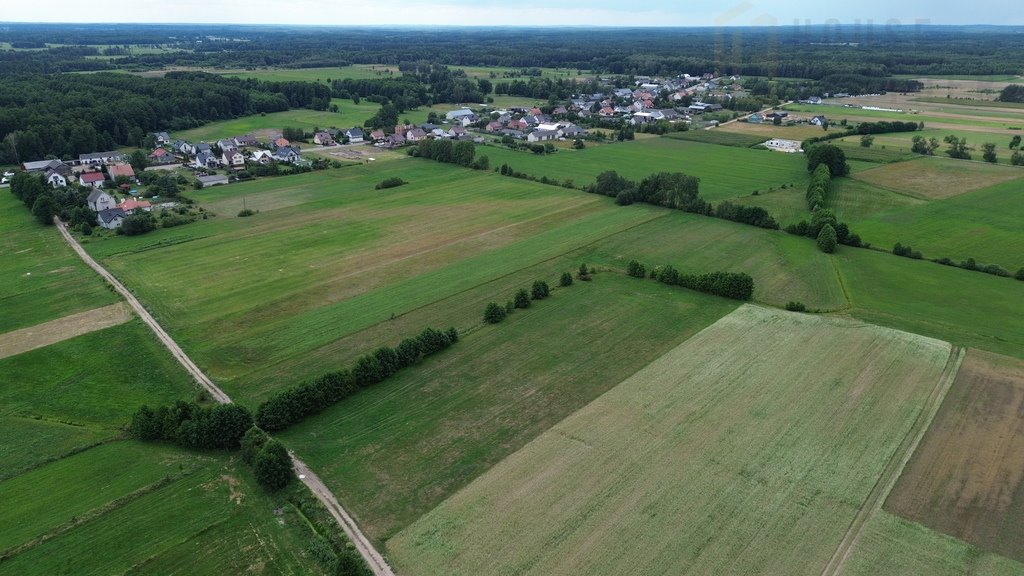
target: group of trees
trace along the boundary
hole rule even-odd
[[[43,225],[52,225],[54,216],[58,216],[75,229],[88,229],[87,235],[92,233],[92,226],[96,223],[97,214],[85,205],[89,190],[74,186],[55,189],[45,183],[41,174],[22,171],[15,174],[10,185],[10,192],[28,208],[37,222]]]
[[[847,224],[839,222],[831,210],[824,208],[819,208],[812,213],[810,222],[804,220],[786,227],[785,231],[791,234],[808,237],[816,240],[821,250],[827,253],[831,253],[840,245],[855,247],[862,247],[866,246],[857,234],[851,232]]]
[[[748,301],[753,297],[754,283],[752,277],[745,273],[715,272],[700,274],[688,274],[682,273],[669,264],[650,268],[649,277],[665,284],[677,286],[705,293],[743,301]],[[641,263],[633,261],[627,269],[627,273],[635,277],[641,277],[636,273],[646,269]]]
[[[411,156],[429,159],[444,163],[449,163],[479,170],[489,170],[489,159],[484,154],[475,159],[475,145],[469,141],[453,141],[449,139],[439,138],[421,140],[413,147],[409,148],[408,153]]]
[[[819,208],[823,208],[832,189],[832,177],[830,167],[826,164],[819,164],[813,171],[806,195],[807,208],[812,212]]]
[[[269,431],[282,430],[308,416],[319,412],[362,389],[385,380],[396,372],[419,362],[426,357],[446,349],[458,341],[459,335],[455,327],[444,331],[428,328],[417,336],[403,339],[396,348],[384,346],[358,359],[351,368],[324,374],[318,377],[277,393],[260,405],[256,411],[255,420],[260,427]]]
[[[239,448],[242,437],[253,424],[252,414],[245,408],[236,404],[218,404],[211,406],[201,406],[194,402],[179,401],[173,405],[159,407],[155,410],[143,404],[133,415],[130,426],[131,434],[142,441],[167,441],[186,448],[210,450],[233,450]]]
[[[258,482],[272,490],[278,490],[289,484],[294,477],[292,462],[287,450],[282,443],[269,437],[264,431],[254,425],[247,430],[240,442],[242,460],[253,468],[254,474]]]
[[[1005,87],[1000,93],[998,100],[1001,102],[1016,103],[1024,103],[1024,85],[1011,84]]]
[[[933,137],[929,138],[919,135],[912,136],[912,143],[911,150],[913,153],[930,156],[934,155],[935,151],[940,147],[940,143],[938,139]]]
[[[978,264],[974,258],[969,258],[958,263],[947,257],[932,259],[931,261],[943,265],[957,267],[967,270],[980,272],[1001,277],[1010,277],[1011,273],[1005,269],[995,264]],[[919,260],[924,259],[924,255],[919,251],[913,250],[911,246],[902,244],[897,241],[892,250],[893,255]],[[1021,268],[1013,277],[1018,280],[1024,280],[1024,268]]]
[[[536,280],[529,291],[524,288],[517,290],[511,299],[503,306],[491,301],[485,308],[483,319],[487,324],[496,324],[501,322],[516,309],[524,309],[530,307],[532,301],[542,300],[550,296],[550,288],[546,281]],[[565,284],[565,275],[563,275],[561,286],[572,285],[572,279],[569,275],[569,281]]]

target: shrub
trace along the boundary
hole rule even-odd
[[[568,272],[563,272],[560,278],[559,286],[564,287],[570,286],[573,284],[573,280],[572,275]]]
[[[241,441],[241,454],[242,460],[248,464],[253,464],[256,456],[266,443],[269,438],[267,434],[257,427],[253,426],[246,432]]]
[[[800,312],[806,312],[806,307],[802,302],[796,301],[791,301],[786,304],[785,309],[789,311]]]
[[[399,177],[391,177],[382,181],[375,186],[376,190],[392,188],[404,185],[408,183],[408,182]]]
[[[837,244],[837,237],[836,232],[832,225],[826,223],[822,228],[816,240],[819,248],[822,252],[828,253],[832,253],[835,251]]]
[[[646,278],[646,270],[644,266],[635,260],[631,260],[627,266],[627,274],[632,277],[637,278]]]
[[[1023,267],[1017,271],[1014,276],[1015,279],[1020,281],[1024,281],[1024,267]]]
[[[585,281],[591,281],[591,272],[585,263],[580,265],[577,276],[580,280]]]
[[[294,477],[291,459],[283,445],[275,439],[268,439],[255,456],[253,466],[256,479],[262,485],[272,491],[278,490],[289,484]]]
[[[143,234],[156,228],[156,222],[154,217],[151,213],[142,211],[125,217],[119,230],[125,235],[130,236]]]
[[[550,293],[550,289],[547,283],[542,280],[537,280],[532,284],[531,295],[532,299],[537,300],[541,300],[548,297]]]
[[[513,301],[516,308],[523,309],[530,307],[530,298],[529,294],[526,289],[519,289],[513,297]]]
[[[255,215],[255,211],[251,209],[243,209],[236,215],[239,217],[247,217]]]
[[[494,302],[490,302],[486,307],[484,315],[484,321],[490,324],[495,324],[504,320],[507,315],[506,308],[503,307]]]

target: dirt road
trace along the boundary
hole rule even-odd
[[[163,344],[194,379],[219,403],[231,403],[229,396],[216,386],[208,376],[194,363],[125,286],[90,256],[67,230],[65,224],[55,217],[55,225],[65,240],[86,264],[113,286],[117,292],[121,294],[144,323],[152,329],[159,341]],[[304,462],[297,458],[294,454],[290,454],[296,473],[301,480],[329,511],[355,546],[376,576],[394,576],[394,572],[379,553],[361,531],[358,526],[332,493]]]

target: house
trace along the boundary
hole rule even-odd
[[[425,138],[426,134],[422,129],[418,128],[414,128],[406,133],[405,138],[408,142],[416,142]]]
[[[386,136],[383,130],[378,129],[371,132],[370,137],[374,142],[381,142],[385,140]]]
[[[197,177],[198,182],[205,188],[217,185],[226,185],[230,181],[226,175],[213,175],[211,176],[201,176]]]
[[[177,162],[177,158],[170,152],[164,148],[160,147],[157,148],[147,156],[149,163],[157,165],[163,165]]]
[[[186,155],[190,155],[195,153],[195,149],[193,144],[182,140],[175,140],[170,146],[171,151],[177,154]]]
[[[153,135],[155,139],[157,146],[162,146],[171,142],[168,132],[154,132]]]
[[[609,117],[615,115],[615,110],[610,107],[602,107],[598,113],[601,117]]]
[[[301,159],[300,155],[297,149],[286,146],[278,148],[273,155],[277,160],[288,163],[294,163],[300,161]]]
[[[105,209],[98,212],[97,220],[100,226],[106,229],[114,229],[118,228],[122,225],[125,215],[124,211],[122,209],[114,207],[114,208]]]
[[[51,169],[46,172],[46,181],[52,188],[67,187],[67,179],[61,174],[57,171]]]
[[[401,146],[407,143],[405,136],[401,134],[394,134],[385,141],[388,146],[393,147]]]
[[[822,127],[828,124],[827,117],[819,115],[820,116],[815,116],[811,119],[810,124],[817,126]]]
[[[447,121],[458,121],[464,125],[478,121],[476,114],[471,110],[467,108],[448,112],[445,117]]]
[[[552,115],[564,115],[568,113],[568,111],[565,106],[558,106],[552,111]]]
[[[518,120],[513,120],[507,123],[506,127],[511,130],[524,131],[528,128],[527,123],[521,119],[516,119]]]
[[[282,137],[275,138],[271,142],[271,147],[275,149],[281,148],[290,147],[290,142],[286,139]]]
[[[766,120],[773,121],[777,119],[783,119],[787,118],[789,114],[786,112],[773,112],[766,115],[765,118]]]
[[[128,199],[122,202],[117,208],[121,209],[126,216],[134,213],[137,210],[148,212],[152,210],[152,206],[150,202],[145,200]]]
[[[268,164],[273,160],[273,153],[269,151],[265,150],[257,150],[252,153],[250,160],[263,165]]]
[[[94,188],[101,188],[105,180],[105,175],[101,172],[87,172],[81,174],[79,177],[79,184],[82,186],[90,186]]]
[[[465,128],[459,125],[454,126],[448,131],[447,136],[450,138],[459,138],[466,135],[466,131]]]
[[[587,130],[575,125],[569,125],[561,130],[562,136],[566,138],[578,138],[583,137],[588,135]]]
[[[212,148],[208,143],[203,142],[192,146],[191,147],[193,151],[192,153],[197,155],[204,153],[212,153]]]
[[[430,131],[430,135],[436,138],[447,138],[447,132],[440,128],[435,128]]]
[[[116,207],[116,202],[113,196],[105,192],[98,190],[93,190],[87,198],[87,204],[91,210],[98,212]]]
[[[257,146],[257,141],[255,137],[251,135],[235,136],[233,140],[236,147]]]
[[[765,119],[763,115],[759,113],[754,113],[747,118],[747,122],[754,124],[759,124],[763,123]]]
[[[244,167],[245,161],[244,155],[236,148],[228,148],[223,150],[221,161],[225,166],[236,167]]]
[[[773,139],[764,143],[764,146],[772,150],[789,153],[797,153],[802,152],[801,147],[801,142],[792,140],[777,139]]]
[[[505,126],[500,122],[495,121],[487,124],[485,128],[486,131],[491,133],[501,131]]]
[[[204,152],[197,154],[193,162],[193,166],[199,169],[206,169],[215,168],[220,165],[220,159],[211,152]]]
[[[22,168],[26,171],[33,172],[58,171],[65,175],[69,174],[71,172],[64,163],[58,160],[41,160],[43,161],[26,162],[22,164]],[[67,173],[65,173],[65,169],[67,169]]]
[[[365,134],[360,128],[356,127],[351,129],[344,131],[344,136],[348,138],[349,143],[363,143],[365,138]]]
[[[123,159],[123,155],[117,152],[111,151],[107,152],[100,152],[96,153],[80,154],[78,163],[82,165],[101,165],[111,163],[115,161]]]
[[[313,139],[314,143],[321,146],[327,146],[334,145],[335,141],[333,137],[327,132],[316,132]]]
[[[537,130],[527,135],[527,141],[532,143],[535,142],[540,142],[554,140],[558,139],[558,132],[549,130]]]
[[[223,152],[229,149],[235,149],[236,147],[235,143],[233,139],[221,139],[223,140],[218,140],[216,144],[219,149]]]
[[[136,176],[132,166],[129,164],[115,164],[108,167],[108,174],[111,180],[114,180],[119,177],[125,177],[134,180]]]

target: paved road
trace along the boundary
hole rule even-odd
[[[230,399],[184,352],[152,316],[135,296],[115,277],[91,257],[81,246],[68,231],[65,224],[55,217],[54,222],[64,239],[87,265],[95,271],[109,283],[124,297],[134,311],[155,334],[160,342],[170,351],[172,355],[201,386],[208,391],[218,403],[231,403]],[[394,576],[394,573],[380,554],[360,530],[357,525],[333,494],[309,468],[305,463],[290,453],[295,470],[301,480],[329,511],[355,546],[376,576]]]

